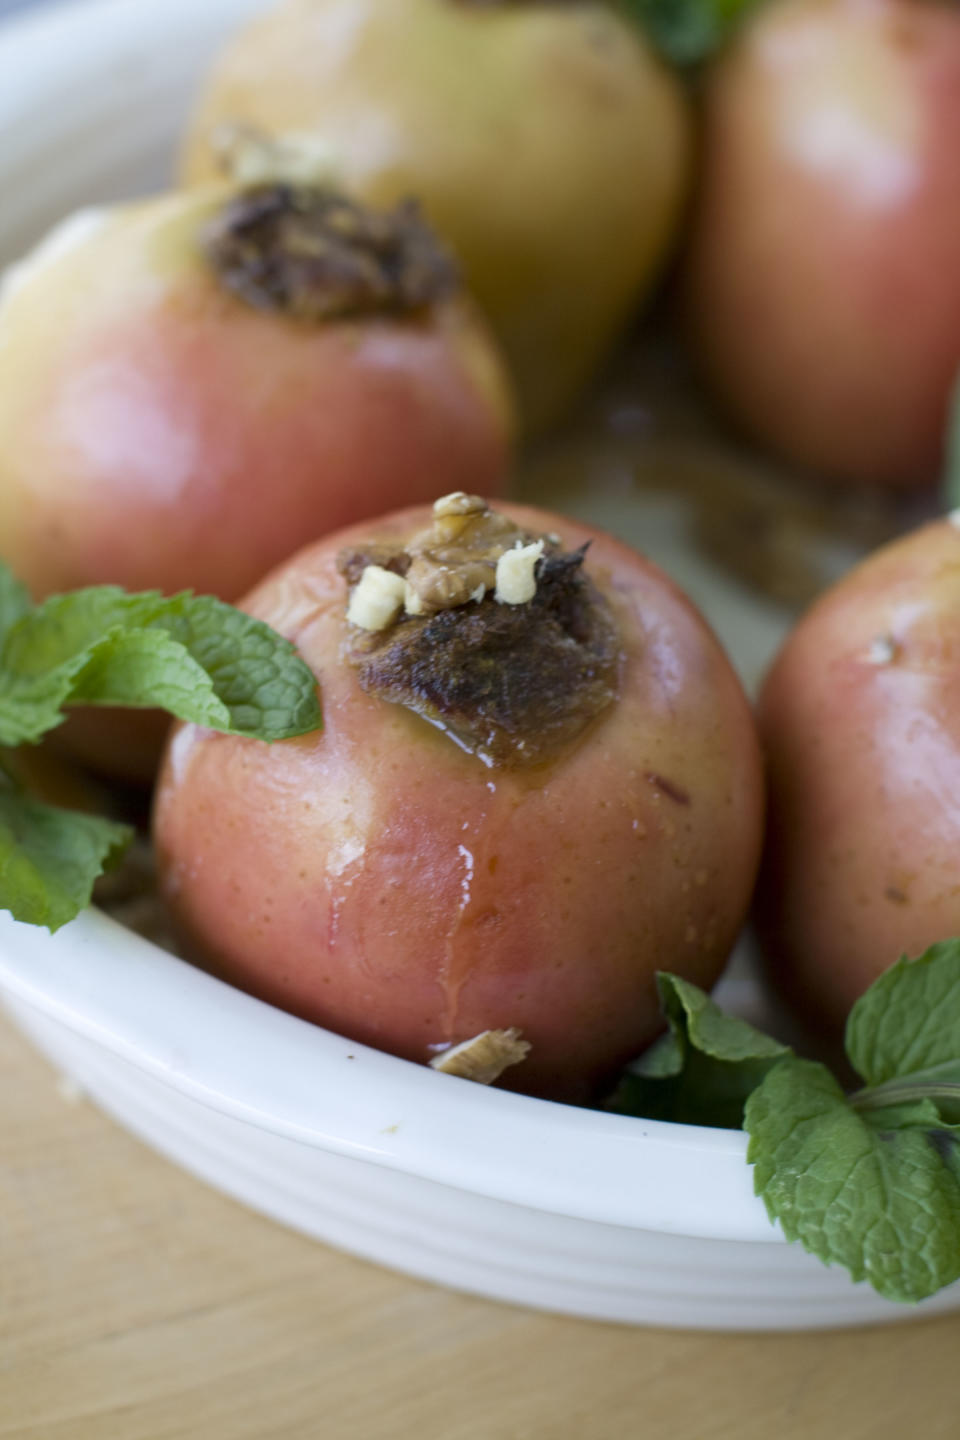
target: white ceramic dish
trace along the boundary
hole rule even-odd
[[[783,1242],[754,1197],[742,1135],[605,1116],[477,1088],[351,1044],[237,993],[92,911],[54,938],[0,916],[0,988],[10,1012],[48,1055],[118,1120],[183,1166],[268,1215],[346,1249],[435,1281],[516,1302],[611,1320],[691,1327],[768,1329],[833,1326],[925,1315],[960,1305],[957,1286],[914,1311],[898,1308]],[[6,201],[0,221],[0,260],[10,260],[71,208],[148,190],[165,179],[180,121],[203,66],[231,25],[259,6],[251,0],[75,0],[0,28],[0,185]],[[640,541],[699,598],[750,678],[767,660],[784,623],[690,557],[680,512],[665,499],[643,505],[614,488],[563,497],[565,506]],[[742,1010],[757,1002],[749,981],[735,971],[725,989]]]

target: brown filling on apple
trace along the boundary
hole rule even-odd
[[[458,743],[490,764],[516,767],[545,763],[572,744],[616,697],[621,659],[620,636],[609,606],[584,569],[586,547],[566,553],[551,536],[533,537],[477,498],[457,495],[438,501],[433,526],[396,546],[378,544],[342,552],[337,564],[351,588],[345,653],[366,692],[405,706],[447,731]]]
[[[372,211],[326,188],[289,183],[263,183],[246,188],[230,200],[206,227],[202,248],[225,287],[255,308],[277,311],[308,322],[416,313],[456,292],[460,281],[454,264],[410,201],[389,212]]]

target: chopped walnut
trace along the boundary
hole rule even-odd
[[[406,579],[390,570],[372,564],[365,567],[359,582],[352,591],[347,613],[349,622],[371,632],[383,631],[392,625],[404,609],[408,589]]]
[[[504,1030],[489,1030],[442,1053],[430,1061],[431,1067],[441,1072],[490,1086],[509,1068],[524,1061],[532,1048],[523,1038],[520,1029],[511,1028]]]
[[[551,537],[533,537],[478,498],[458,493],[437,503],[431,525],[392,547],[376,541],[339,555],[338,566],[352,588],[347,617],[354,623],[344,652],[366,692],[407,707],[439,727],[488,765],[533,766],[554,758],[577,739],[616,696],[621,658],[619,633],[606,600],[583,571],[586,548],[565,554]]]
[[[510,604],[528,603],[536,593],[535,564],[543,553],[543,541],[526,547],[527,538],[516,524],[490,509],[482,498],[455,491],[436,502],[430,527],[409,539],[400,555],[381,545],[340,557],[340,569],[354,589],[347,618],[365,629],[381,630],[394,622],[403,609],[408,616],[429,616],[483,599],[487,592],[497,590],[497,598]],[[402,603],[393,609],[387,621],[380,620],[379,597],[388,593],[402,596]],[[378,596],[377,621],[371,625],[365,621],[367,591]],[[405,577],[405,587],[383,580],[383,570]],[[369,566],[379,572],[367,580],[366,570]],[[356,595],[361,594],[364,602],[358,606]]]
[[[458,492],[440,499],[434,507],[434,518],[431,527],[410,539],[405,549],[412,558],[407,577],[411,592],[407,607],[408,614],[427,616],[466,604],[475,598],[482,585],[484,593],[496,587],[498,563],[504,553],[526,537],[516,524],[503,515],[491,510],[482,498]]]
[[[473,496],[461,491],[451,493],[437,500],[432,508],[435,518],[440,519],[456,516],[470,516],[486,514],[488,507],[482,497]]]
[[[541,540],[526,546],[519,543],[511,550],[504,552],[497,564],[495,598],[501,604],[519,605],[531,603],[536,593],[536,566],[544,554],[545,542]]]
[[[405,612],[414,616],[432,615],[444,610],[456,608],[473,600],[480,591],[484,594],[496,584],[496,565],[485,559],[467,559],[447,563],[434,554],[415,555],[407,575],[408,592]]]

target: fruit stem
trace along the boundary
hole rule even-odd
[[[960,1083],[927,1081],[919,1080],[915,1082],[905,1079],[886,1082],[876,1087],[865,1087],[850,1096],[850,1103],[857,1110],[866,1111],[926,1099],[960,1102]]]

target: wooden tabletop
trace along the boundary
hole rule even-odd
[[[0,1435],[4,1440],[414,1440],[777,1440],[898,1440],[921,1432],[926,1440],[955,1440],[958,1433],[960,1318],[853,1332],[788,1336],[725,1336],[623,1328],[544,1316],[434,1289],[329,1250],[243,1210],[152,1154],[65,1087],[5,1020],[0,1018]]]

